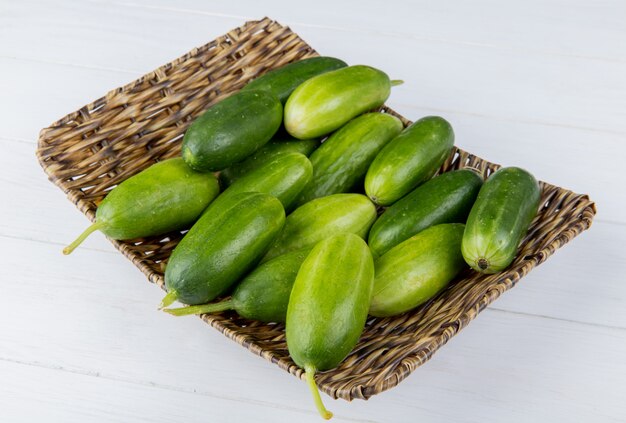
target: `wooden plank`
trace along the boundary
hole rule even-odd
[[[88,375],[0,360],[0,371],[3,376],[3,382],[0,386],[0,406],[3,421],[14,423],[30,423],[34,421],[77,423],[112,421],[129,423],[182,421],[186,422],[229,421],[248,421],[254,415],[257,422],[289,422],[305,420],[314,421],[313,410],[298,410],[276,404],[253,403],[237,398],[229,398],[227,394],[220,396],[209,396],[144,384],[116,380],[94,374]],[[337,421],[351,421],[338,416]]]
[[[573,55],[547,55],[524,50],[498,50],[479,45],[451,44],[442,45],[431,40],[402,37],[390,37],[376,33],[365,33],[305,25],[292,24],[293,29],[322,53],[342,57],[350,63],[365,63],[382,68],[395,78],[405,79],[405,85],[394,89],[393,101],[415,106],[436,108],[444,112],[458,111],[519,121],[544,123],[593,129],[601,131],[625,133],[626,91],[622,76],[626,73],[626,61],[595,60]],[[242,19],[166,9],[148,9],[96,3],[80,7],[61,2],[33,13],[32,8],[15,6],[13,21],[23,20],[24,24],[6,25],[5,42],[0,43],[0,55],[31,58],[109,68],[148,71],[176,57],[194,46],[205,43],[229,29],[243,23]],[[34,18],[58,48],[37,47],[24,31]],[[614,43],[606,43],[618,50],[618,38]],[[82,34],[69,42],[72,33]],[[49,12],[53,15],[52,22],[47,17]],[[169,31],[162,31],[166,24]],[[115,86],[107,86],[103,91]]]

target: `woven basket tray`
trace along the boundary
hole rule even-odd
[[[209,106],[242,87],[252,78],[270,69],[318,54],[288,28],[267,18],[250,22],[126,85],[111,91],[103,97],[62,118],[40,132],[37,156],[47,175],[89,219],[93,220],[97,206],[111,188],[157,161],[178,155],[183,134],[189,124]],[[533,268],[543,262],[559,248],[590,226],[595,213],[595,207],[588,197],[542,182],[542,206],[526,237],[516,260],[506,272],[488,276],[467,271],[431,302],[415,310],[393,318],[370,319],[358,345],[348,358],[336,369],[318,374],[317,381],[322,391],[335,398],[366,399],[398,384],[505,291],[511,288]],[[252,322],[229,313],[202,316],[203,320],[239,344],[296,376],[302,377],[303,373],[288,356],[283,325]],[[164,287],[161,263],[167,259],[181,237],[180,232],[163,236],[112,243],[144,273],[152,283]],[[469,166],[479,169],[486,177],[499,167],[457,148],[440,170],[445,171]],[[411,123],[399,115],[405,125]]]

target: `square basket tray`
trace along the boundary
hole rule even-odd
[[[111,91],[101,98],[64,117],[41,131],[36,155],[47,175],[89,219],[93,220],[97,206],[111,188],[157,161],[178,155],[183,134],[188,125],[209,106],[242,87],[252,78],[266,71],[300,59],[317,55],[316,51],[289,29],[269,18],[247,23],[165,65],[129,84]],[[511,288],[534,267],[542,263],[559,248],[590,226],[595,213],[594,203],[587,197],[541,181],[542,195],[541,208],[528,233],[513,264],[504,272],[488,276],[467,270],[431,302],[412,311],[392,318],[370,319],[357,347],[336,369],[317,374],[320,390],[335,398],[365,399],[397,385],[505,291]],[[296,376],[303,377],[303,371],[290,360],[286,346],[283,325],[247,321],[230,312],[202,316],[203,320],[239,344]],[[112,243],[146,275],[151,282],[164,287],[162,265],[183,235],[179,232],[162,236]],[[470,166],[479,170],[485,177],[500,167],[456,148],[442,168],[441,172]],[[384,112],[398,115],[387,107]],[[411,122],[399,116],[406,126]]]

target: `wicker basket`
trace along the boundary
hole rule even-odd
[[[37,155],[41,165],[49,177],[89,219],[94,220],[96,207],[111,188],[155,162],[179,154],[182,135],[189,124],[210,105],[244,86],[251,78],[269,69],[318,54],[288,28],[266,18],[250,22],[126,85],[66,116],[40,132]],[[515,261],[506,272],[487,276],[468,271],[427,305],[394,318],[370,319],[358,346],[338,368],[318,375],[317,380],[322,391],[335,398],[365,399],[395,386],[473,319],[482,310],[558,249],[590,226],[595,213],[595,207],[588,197],[542,182],[542,205]],[[288,357],[283,325],[247,321],[230,312],[201,317],[209,324],[234,341],[298,377],[304,374]],[[155,284],[164,287],[161,263],[167,259],[181,237],[180,232],[163,236],[112,243]],[[470,166],[478,169],[486,176],[499,167],[457,148],[441,169],[444,171]]]

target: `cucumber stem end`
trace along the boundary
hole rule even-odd
[[[404,81],[402,80],[397,79],[395,80],[391,80],[390,83],[392,87],[404,84]]]
[[[103,224],[102,222],[95,222],[87,228],[70,244],[63,249],[63,255],[67,255],[73,252],[90,234],[102,228]]]
[[[178,299],[178,295],[176,291],[173,290],[168,292],[162,300],[158,308],[158,309],[162,309],[166,307],[167,307],[173,303]]]
[[[163,311],[172,315],[177,316],[183,316],[187,315],[200,314],[213,313],[233,309],[232,300],[228,300],[217,303],[205,304],[189,306],[177,308],[164,308]]]
[[[321,417],[327,420],[331,419],[333,416],[332,412],[328,411],[325,407],[321,399],[318,387],[317,386],[314,377],[316,370],[313,366],[305,365],[305,375],[306,381],[313,396],[316,407]]]

